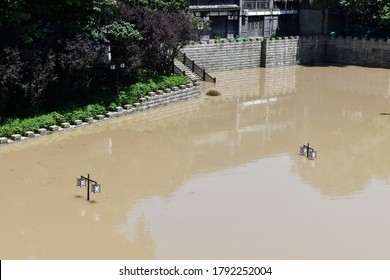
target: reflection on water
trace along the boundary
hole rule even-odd
[[[2,226],[0,237],[0,258],[87,259],[167,259],[172,258],[231,259],[390,258],[387,248],[390,244],[389,161],[390,153],[386,147],[390,134],[389,102],[390,90],[390,70],[353,67],[294,67],[255,69],[215,73],[222,96],[210,97],[203,95],[200,99],[33,140],[0,147],[0,219]],[[92,203],[85,202],[85,190],[74,186],[75,178],[88,173],[102,184],[102,194],[91,194]],[[314,162],[299,155],[299,146],[308,142],[320,153]],[[204,91],[214,85],[203,84]]]
[[[388,203],[390,189],[378,182],[374,182],[375,186],[363,196],[333,200],[329,200],[320,195],[307,184],[303,184],[294,168],[295,162],[287,154],[277,157],[261,159],[241,166],[202,176],[196,176],[167,198],[163,198],[155,196],[140,200],[128,214],[125,224],[119,227],[120,232],[125,232],[130,242],[134,242],[137,226],[141,222],[147,225],[145,234],[149,235],[156,242],[155,253],[156,258],[185,259],[273,259],[284,258],[321,259],[388,258],[389,252],[383,246],[389,243],[390,224],[384,219],[390,215]],[[366,238],[375,233],[375,239]]]

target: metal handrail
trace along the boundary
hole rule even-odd
[[[259,0],[255,0],[257,1],[244,1],[243,5],[244,7],[244,9],[253,10],[265,10],[270,9],[269,1]]]
[[[199,6],[216,5],[239,5],[239,0],[190,0],[189,3],[190,6]]]
[[[186,54],[179,51],[177,53],[177,59],[180,61],[193,72],[203,79],[203,81],[209,81],[215,83],[216,83],[216,78],[210,75],[202,68],[195,63],[196,62],[192,60],[186,56]]]

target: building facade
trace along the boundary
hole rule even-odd
[[[298,5],[298,0],[201,0],[189,0],[189,7],[191,14],[197,17],[200,17],[210,24],[210,31],[205,34],[202,39],[243,37],[254,37],[263,36],[265,37],[291,35],[297,35],[299,30]]]
[[[230,38],[240,34],[240,19],[241,11],[240,0],[189,0],[189,9],[193,16],[202,18],[204,20],[210,25],[210,31],[205,34],[203,39],[222,38]]]

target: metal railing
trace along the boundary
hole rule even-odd
[[[243,3],[243,9],[248,10],[268,10],[272,8],[274,9],[281,10],[285,10],[298,9],[298,5],[299,5],[298,1],[277,1],[273,2],[273,7],[270,6],[270,1],[268,0],[256,0],[248,1],[244,0]]]
[[[239,5],[239,0],[190,0],[189,3],[190,6],[199,6],[216,5]]]
[[[279,2],[274,2],[274,9],[283,10],[298,10],[299,2],[297,1],[277,1]]]
[[[259,1],[246,1],[244,0],[243,3],[243,9],[250,10],[263,10],[270,9],[270,2],[269,0],[267,1],[257,0]]]
[[[207,81],[211,82],[216,83],[216,78],[210,75],[202,68],[195,63],[196,62],[192,60],[186,56],[186,54],[179,51],[178,50],[177,59],[180,61],[193,72],[199,76],[203,81]]]

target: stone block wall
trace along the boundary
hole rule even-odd
[[[295,65],[299,63],[298,56],[298,47],[299,37],[284,37],[282,38],[273,38],[267,39],[262,41],[262,46],[261,67],[271,67],[284,66]]]
[[[322,64],[326,63],[363,66],[372,67],[390,68],[390,39],[389,41],[369,39],[371,40],[347,37],[337,37],[312,36],[308,37],[259,38],[257,38],[242,42],[231,42],[227,41],[217,42],[211,40],[197,44],[192,44],[185,47],[181,50],[192,60],[208,72],[242,69],[246,68],[263,67],[267,68],[271,67],[286,66],[299,64],[308,65]]]
[[[139,99],[139,102],[137,102],[132,105],[128,105],[127,109],[129,113],[137,112],[155,108],[179,102],[188,100],[192,98],[196,98],[200,96],[200,82],[194,82],[194,84],[182,85],[178,87],[168,88],[163,90],[159,90],[155,92],[149,92],[148,95]]]
[[[372,67],[390,68],[390,40],[386,41],[382,39],[378,40],[372,39],[367,40],[364,38],[338,37],[336,38],[332,37],[327,39],[326,62],[340,64],[347,64]]]
[[[233,40],[226,40],[214,41],[216,40],[203,41],[200,43],[194,43],[186,46],[180,51],[187,55],[190,59],[195,61],[196,64],[203,68],[208,72],[231,70],[260,67],[261,55],[261,43],[264,39],[260,37],[260,38],[245,39],[245,41],[237,42]]]
[[[311,37],[299,37],[298,58],[299,64],[304,64],[308,65],[319,64],[324,63],[326,59],[325,54],[326,56],[326,50],[327,46],[326,41],[326,37],[320,36],[315,36]]]

